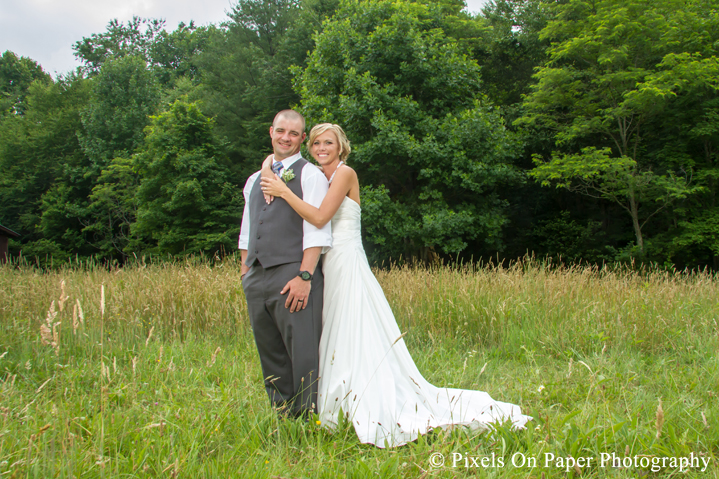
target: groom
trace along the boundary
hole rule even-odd
[[[320,336],[322,327],[323,275],[318,262],[320,255],[331,247],[331,234],[329,224],[319,229],[304,221],[283,199],[277,198],[267,205],[260,187],[260,171],[249,177],[244,188],[245,203],[239,240],[242,262],[241,269],[242,283],[247,301],[249,316],[260,358],[265,385],[271,404],[281,412],[301,416],[316,410]],[[319,169],[301,158],[300,147],[305,138],[305,121],[301,114],[293,110],[284,110],[277,114],[269,130],[275,157],[273,169],[286,181],[287,185],[298,197],[319,208],[328,189],[327,179]]]

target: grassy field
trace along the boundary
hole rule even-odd
[[[525,431],[515,431],[503,426],[477,435],[462,429],[434,432],[403,448],[384,450],[358,443],[351,426],[329,431],[314,422],[277,419],[268,405],[240,283],[238,266],[232,259],[214,264],[196,262],[134,266],[110,271],[90,266],[44,273],[25,267],[0,266],[0,477],[181,477],[185,478],[414,477],[719,477],[719,435],[719,278],[709,275],[552,268],[531,261],[508,268],[396,268],[376,272],[420,370],[434,385],[485,390],[498,400],[516,403],[535,419]]]

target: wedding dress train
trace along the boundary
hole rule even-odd
[[[493,400],[486,392],[435,387],[423,378],[410,355],[389,305],[379,284],[371,271],[361,242],[360,227],[361,208],[355,201],[346,197],[332,220],[333,247],[323,258],[323,268],[325,276],[323,326],[320,348],[320,373],[318,402],[319,420],[331,428],[338,424],[340,411],[351,421],[360,441],[382,447],[396,447],[407,443],[434,428],[462,425],[475,429],[487,428],[492,423],[510,421],[515,427],[522,427],[531,418],[522,414],[519,406]]]

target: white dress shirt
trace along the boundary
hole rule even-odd
[[[319,208],[328,190],[329,184],[324,174],[313,164],[309,163],[302,168],[300,180],[304,201],[313,206]],[[303,220],[303,250],[312,247],[322,247],[322,253],[326,253],[331,248],[332,240],[330,221],[323,228],[317,228],[308,222]],[[261,175],[261,170],[248,177],[243,192],[245,202],[239,239],[239,249],[244,250],[248,249],[250,234],[250,216],[249,209],[250,195],[254,185]],[[282,163],[285,170],[301,157],[301,152],[284,159]]]

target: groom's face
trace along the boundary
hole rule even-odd
[[[276,160],[281,160],[297,153],[300,149],[300,147],[306,136],[303,130],[303,122],[298,119],[291,119],[281,116],[275,120],[274,124],[270,129],[270,135],[272,140],[272,144]]]

